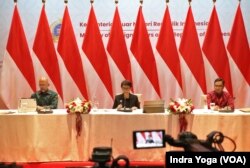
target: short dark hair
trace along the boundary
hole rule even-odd
[[[121,87],[126,86],[132,87],[132,82],[128,80],[125,80],[121,82]]]
[[[216,78],[218,79],[215,79],[214,84],[217,82],[222,82],[224,86],[225,82],[224,79],[220,78]]]

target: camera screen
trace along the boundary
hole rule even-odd
[[[134,131],[133,134],[133,141],[134,149],[138,149],[153,148],[161,148],[165,147],[164,137],[165,133],[165,130],[143,130],[139,131]]]

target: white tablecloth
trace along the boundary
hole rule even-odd
[[[7,111],[0,111],[0,161],[32,162],[59,161],[87,161],[91,155],[93,147],[100,146],[110,146],[113,139],[113,153],[114,157],[123,154],[127,155],[132,161],[164,161],[165,151],[173,149],[166,143],[166,148],[135,150],[133,149],[132,134],[133,130],[158,129],[165,129],[167,134],[177,137],[179,130],[179,123],[177,115],[171,115],[167,113],[147,114],[143,114],[140,109],[131,113],[124,113],[109,109],[92,110],[91,114],[82,114],[82,120],[83,127],[81,136],[76,138],[75,120],[76,116],[67,114],[65,109],[54,110],[54,114],[37,114],[36,112],[24,113],[5,114]],[[250,151],[250,133],[248,129],[250,128],[250,114],[241,112],[237,110],[233,113],[225,113],[213,112],[206,110],[197,109],[191,114],[186,116],[188,123],[188,130],[196,134],[199,139],[205,139],[207,134],[214,130],[220,131],[224,134],[234,139],[237,145],[237,151]],[[225,142],[225,149],[232,149],[231,144]]]

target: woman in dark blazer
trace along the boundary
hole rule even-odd
[[[132,94],[131,95],[132,82],[127,80],[124,80],[121,84],[121,88],[123,93],[115,96],[114,104],[113,105],[113,109],[117,109],[119,110],[123,108],[131,108],[133,110],[138,109],[140,108],[140,104],[137,96]]]

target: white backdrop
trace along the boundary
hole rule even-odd
[[[169,98],[183,97],[192,98],[196,106],[199,106],[201,93],[199,88],[190,90],[190,85],[195,85],[196,81],[191,80],[193,76],[180,56],[184,89],[182,93],[178,87],[175,80],[170,80],[174,78],[166,65],[157,53],[155,48],[160,28],[160,24],[162,20],[166,5],[164,0],[144,0],[143,7],[143,12],[156,60],[162,98],[169,102]],[[82,58],[84,66],[85,76],[90,99],[95,97],[99,97],[100,106],[108,108],[112,106],[112,98],[103,91],[103,96],[96,96],[102,94],[102,88],[94,84],[96,79],[92,79],[95,73],[83,53],[81,47],[88,17],[90,9],[90,4],[89,0],[69,0],[68,6],[79,48],[82,54]],[[139,6],[139,0],[119,0],[119,8],[121,20],[124,23],[123,28],[125,35],[130,57],[134,87],[134,91],[139,93],[142,85],[148,85],[148,80],[143,81],[139,80],[144,74],[135,59],[132,55],[130,49],[131,38],[133,31]],[[30,50],[32,53],[32,48],[42,5],[41,0],[18,0],[18,8]],[[100,24],[99,28],[103,37],[104,45],[106,49],[111,24],[115,8],[114,0],[95,0],[94,7],[97,19]],[[216,6],[219,17],[222,30],[224,34],[224,40],[226,46],[228,40],[238,4],[238,0],[217,0]],[[212,10],[213,4],[212,0],[193,0],[192,4],[192,8],[201,46],[202,46],[208,21]],[[236,97],[236,106],[250,106],[250,90],[249,85],[246,85],[244,80],[237,67],[228,54],[230,60],[232,81],[234,94]],[[6,46],[14,5],[12,0],[0,0],[0,60],[2,60],[5,53]],[[169,8],[178,49],[181,35],[188,8],[188,0],[170,0]],[[46,11],[49,23],[53,34],[53,38],[56,39],[58,33],[57,28],[61,22],[63,16],[64,8],[63,0],[46,0]],[[108,55],[114,94],[120,92],[120,83],[124,78],[117,68],[110,56]],[[242,0],[241,7],[248,37],[248,41],[250,41],[250,0]],[[208,92],[213,89],[213,80],[217,77],[210,65],[205,57],[203,57],[205,65],[207,88]],[[64,98],[65,102],[69,101],[74,96],[81,96],[80,93],[69,88],[69,84],[63,83],[63,92],[76,92]],[[149,89],[144,95],[143,100],[154,99],[160,99],[154,92]],[[65,73],[61,72],[62,78],[64,78]],[[55,39],[55,46],[58,44]],[[62,101],[60,105],[62,108]]]

